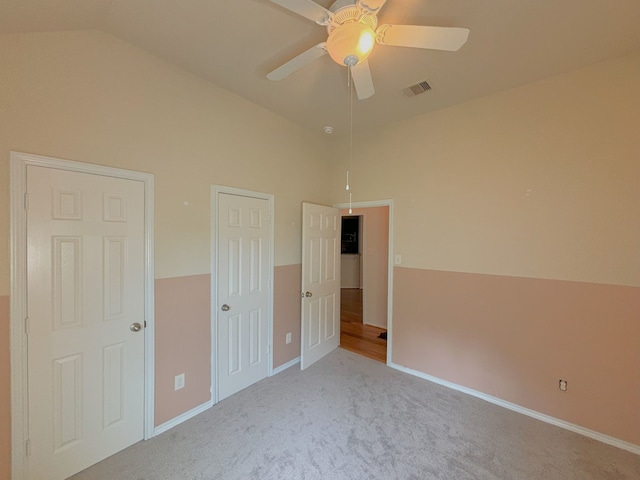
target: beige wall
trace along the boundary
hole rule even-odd
[[[96,31],[0,35],[0,86],[0,150],[1,154],[0,179],[3,194],[0,199],[0,294],[8,294],[8,152],[12,150],[154,173],[156,187],[155,210],[156,274],[158,278],[210,273],[210,185],[221,184],[275,194],[275,264],[279,265],[300,263],[300,204],[302,200],[327,201],[328,195],[323,185],[327,175],[322,171],[321,138],[259,107],[111,36]]]
[[[640,445],[638,409],[640,386],[640,134],[640,57],[634,54],[438,111],[355,137],[350,186],[354,201],[394,198],[394,251],[402,256],[402,268],[394,268],[393,362]],[[343,181],[345,165],[335,163],[334,200],[344,201]],[[558,379],[569,381],[568,394],[559,395]],[[334,158],[340,158],[346,144],[335,141]]]
[[[354,202],[390,198],[394,199],[394,250],[402,255],[403,267],[569,280],[640,286],[640,161],[640,55],[625,57],[434,112],[354,137],[350,185]],[[349,143],[336,140],[332,155],[336,160],[334,177],[334,202],[344,202],[345,152]]]
[[[204,318],[210,302],[206,287],[210,271],[210,185],[219,184],[275,194],[275,263],[277,267],[301,263],[301,201],[328,202],[329,194],[322,153],[322,138],[300,128],[288,121],[111,36],[95,31],[0,35],[0,289],[0,299],[9,299],[9,153],[12,150],[153,173],[155,180],[155,238],[157,362],[156,380],[159,424],[207,400],[209,387],[210,345],[198,351],[184,345],[210,338],[209,322]],[[9,321],[0,310],[0,356],[9,351]],[[5,361],[0,373],[0,407],[8,401],[9,381]],[[174,393],[171,387],[178,367],[186,372],[188,388]],[[9,436],[9,408],[0,409],[0,438]],[[0,447],[0,469],[9,463],[9,445],[2,440]],[[183,304],[190,284],[194,289],[188,294],[196,297],[194,306]],[[193,328],[185,330],[178,327],[184,317]]]

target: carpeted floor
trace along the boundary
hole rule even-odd
[[[385,479],[445,479],[635,480],[640,479],[640,457],[630,453],[395,370],[375,361],[338,349],[303,372],[296,366],[263,381],[221,402],[206,412],[148,441],[139,443],[74,476],[73,480],[109,479],[120,480],[306,479]]]

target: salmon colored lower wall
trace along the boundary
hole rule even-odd
[[[394,268],[393,362],[595,431],[638,445],[640,441],[640,288],[636,287],[401,268]],[[558,387],[559,378],[568,381],[568,392],[561,392]]]
[[[300,295],[302,270],[300,264],[295,264],[275,267],[274,278],[274,324],[273,329],[274,333],[273,346],[274,350],[273,359],[273,367],[276,368],[300,356],[301,312],[301,300]],[[285,344],[285,339],[288,332],[292,332],[292,340],[290,344]]]
[[[210,298],[211,278],[209,274],[160,279],[155,280],[155,424],[160,425],[190,410],[211,400],[211,323]],[[185,373],[185,387],[179,390],[174,390],[174,376]]]
[[[198,275],[155,280],[155,361],[156,365],[155,388],[155,424],[160,425],[210,400],[211,376],[211,315],[210,304],[211,275]],[[301,264],[274,267],[274,369],[300,356],[300,302]],[[174,391],[174,378],[181,373],[185,373],[185,388]],[[286,345],[285,338],[287,332],[292,332],[292,342]]]
[[[11,455],[10,448],[11,426],[10,371],[10,357],[9,340],[10,336],[9,321],[9,296],[0,296],[0,479],[10,479],[10,461]]]

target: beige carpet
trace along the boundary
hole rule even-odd
[[[261,382],[221,402],[206,412],[149,441],[139,443],[75,476],[74,480],[107,479],[121,480],[304,479],[403,479],[447,479],[636,480],[640,479],[640,458],[630,453],[395,370],[363,357],[338,349],[304,372],[296,366]]]

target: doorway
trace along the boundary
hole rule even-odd
[[[345,349],[386,364],[388,360],[391,303],[390,292],[391,279],[390,252],[390,202],[379,203],[354,204],[351,214],[346,207],[341,210],[342,223],[341,274],[340,345]]]

